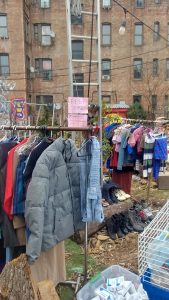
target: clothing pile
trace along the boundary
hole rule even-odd
[[[138,203],[133,205],[133,207],[126,212],[120,214],[116,214],[111,217],[111,218],[107,220],[107,230],[110,237],[110,238],[114,240],[118,237],[118,238],[122,238],[127,234],[134,231],[139,233],[143,232],[145,227],[152,221],[153,217],[152,211],[150,207],[145,207],[145,205],[143,204],[138,204]]]

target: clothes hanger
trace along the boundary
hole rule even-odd
[[[78,151],[77,154],[78,157],[86,157],[91,155],[92,154],[88,155],[89,154],[85,155],[80,155],[80,152],[83,148],[84,150],[84,146],[85,148],[87,144],[88,146],[89,142],[91,147],[92,139],[91,137],[89,138],[88,139],[81,147]],[[89,149],[90,151],[91,154],[91,149]]]

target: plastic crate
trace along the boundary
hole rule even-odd
[[[149,299],[150,300],[168,300],[169,298],[169,291],[165,289],[159,287],[152,283],[151,282],[151,271],[148,269],[143,276],[142,275],[141,281],[143,285],[144,290],[147,292]]]
[[[140,277],[125,269],[117,265],[114,265],[106,269],[97,276],[90,280],[77,294],[77,300],[89,300],[93,297],[95,296],[94,291],[94,290],[107,281],[108,278],[115,278],[120,276],[124,276],[125,280],[127,280],[132,281],[137,289],[140,283]]]

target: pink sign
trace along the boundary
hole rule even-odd
[[[68,114],[68,127],[79,128],[83,128],[87,127],[87,122],[88,116],[84,114],[83,115],[81,114],[82,115],[78,114],[80,115],[76,114]]]
[[[68,100],[68,113],[71,114],[88,114],[88,98],[74,97],[69,97]]]

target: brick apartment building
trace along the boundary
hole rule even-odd
[[[167,114],[169,105],[169,2],[165,0],[117,0],[120,4],[124,5],[131,13],[140,19],[142,23],[127,13],[112,0],[101,0],[101,25],[102,81],[102,96],[103,102],[112,105],[120,101],[124,101],[128,104],[135,102],[141,102],[147,110],[154,109],[160,115]],[[66,106],[66,102],[69,92],[66,11],[64,0],[0,0],[0,76],[7,76],[7,80],[13,80],[17,83],[14,91],[10,92],[8,97],[22,97],[31,102],[50,104],[55,103],[63,103],[62,114]],[[72,33],[80,35],[91,35],[91,16],[83,15],[79,17],[72,16]],[[72,40],[72,57],[78,59],[89,59],[90,49],[90,40]],[[75,82],[88,82],[89,65],[76,63],[73,68]],[[74,87],[74,95],[87,96],[87,87]],[[96,88],[90,87],[90,101],[97,102]],[[92,0],[83,0],[83,10],[91,11]],[[122,21],[126,21],[126,31],[124,35],[119,35],[119,29]],[[96,65],[92,65],[92,81],[96,81]],[[93,61],[95,58],[96,49],[93,40]],[[147,28],[145,23],[154,29],[156,33]]]

